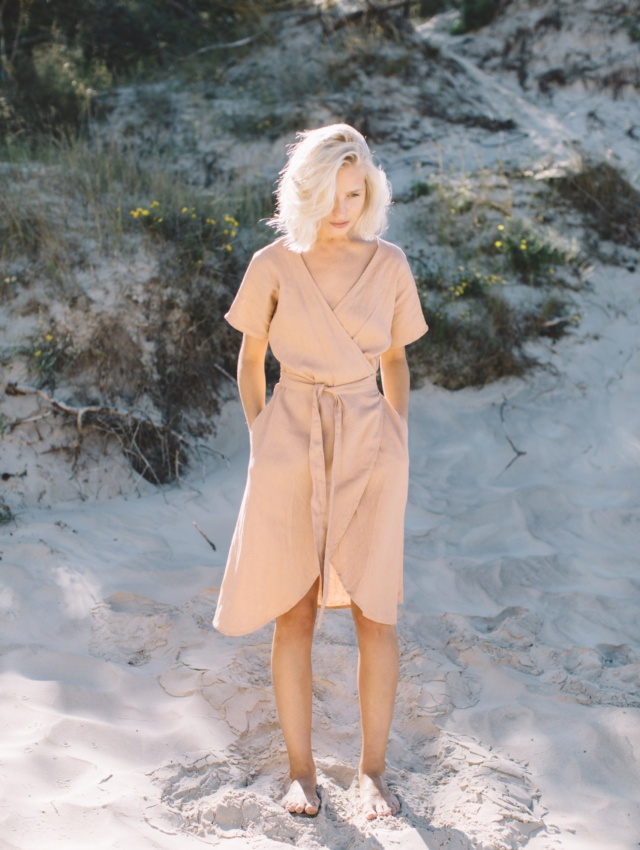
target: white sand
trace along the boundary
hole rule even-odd
[[[593,274],[592,291],[578,297],[584,320],[575,335],[537,352],[549,365],[526,378],[453,394],[428,386],[412,394],[411,433],[412,475],[407,519],[406,602],[400,620],[402,666],[396,718],[389,751],[389,773],[402,798],[402,814],[389,822],[369,824],[358,814],[353,781],[358,752],[354,637],[348,614],[331,612],[316,640],[315,740],[324,804],[317,820],[301,820],[285,814],[275,803],[286,767],[269,681],[269,627],[247,638],[228,639],[209,626],[244,479],[248,448],[238,402],[225,405],[216,446],[229,458],[177,488],[136,498],[27,509],[2,530],[1,778],[0,841],[2,848],[189,848],[204,845],[238,848],[276,847],[278,841],[308,848],[561,848],[565,850],[631,850],[640,834],[637,790],[640,786],[640,634],[637,554],[640,541],[639,466],[640,381],[636,274],[605,267]],[[215,554],[191,526],[194,519],[217,544]]]

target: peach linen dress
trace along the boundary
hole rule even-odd
[[[325,607],[346,607],[353,599],[368,619],[394,625],[402,595],[404,519],[408,484],[407,424],[378,390],[376,379],[380,356],[389,349],[408,345],[427,331],[415,282],[403,251],[379,238],[377,249],[363,273],[332,310],[299,254],[287,249],[282,238],[255,254],[226,318],[237,331],[268,341],[282,374],[268,403],[253,423],[247,484],[231,545],[213,625],[227,635],[245,635],[292,608],[321,575],[319,598],[321,617]]]

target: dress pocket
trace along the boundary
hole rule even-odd
[[[387,399],[382,395],[383,401],[385,406],[389,412],[392,418],[400,427],[406,440],[408,437],[408,423],[396,410]]]
[[[402,417],[391,403],[382,395],[382,403],[386,408],[395,428],[401,443],[406,448],[409,442],[409,423]]]
[[[267,406],[266,404],[265,406],[254,419],[252,424],[249,429],[252,435],[255,431],[257,426],[259,426],[260,422],[264,417]]]
[[[252,439],[263,429],[264,425],[269,419],[271,417],[273,405],[277,395],[277,391],[278,387],[276,386],[272,395],[265,404],[265,406],[255,418],[249,430]]]

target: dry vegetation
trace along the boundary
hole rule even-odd
[[[251,252],[271,238],[255,224],[272,213],[271,189],[279,164],[264,160],[270,141],[281,149],[308,120],[347,120],[362,129],[376,145],[393,139],[405,145],[392,110],[379,101],[376,87],[381,81],[422,103],[425,95],[414,81],[417,62],[444,63],[437,51],[416,51],[415,35],[400,9],[378,14],[370,12],[344,20],[334,14],[301,16],[299,42],[291,41],[281,63],[274,63],[270,47],[277,44],[278,17],[261,50],[230,55],[203,54],[195,65],[188,56],[178,70],[179,85],[134,86],[126,119],[103,99],[106,122],[93,122],[79,135],[26,136],[21,131],[4,132],[4,162],[0,163],[0,297],[17,324],[0,354],[4,367],[71,407],[92,408],[83,425],[111,433],[140,474],[158,483],[173,479],[186,459],[189,445],[213,429],[217,411],[233,380],[239,339],[223,318]],[[543,335],[557,339],[579,320],[569,294],[580,286],[585,247],[558,234],[550,209],[570,202],[602,238],[638,245],[638,194],[611,165],[585,162],[575,174],[553,181],[550,189],[521,174],[482,170],[474,174],[433,174],[396,203],[410,206],[419,248],[411,258],[431,332],[408,351],[414,383],[426,378],[452,390],[522,374],[535,364],[526,343]],[[218,146],[203,151],[195,125],[182,121],[188,96],[179,87],[193,85],[207,106],[208,131]],[[264,159],[259,173],[254,162],[231,167],[228,152],[235,145]],[[299,62],[308,52],[308,26],[320,27],[324,33],[310,62]],[[448,116],[443,106],[442,120],[468,124],[475,116]],[[269,360],[269,381],[277,379],[277,364]],[[515,207],[514,192],[528,201]]]

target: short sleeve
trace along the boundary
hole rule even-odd
[[[235,328],[245,334],[260,339],[268,339],[269,327],[277,306],[279,285],[277,272],[272,262],[260,251],[254,255],[247,269],[234,300],[225,316],[226,320]]]
[[[397,348],[405,346],[423,336],[428,330],[414,278],[406,258],[403,254],[399,261],[399,267],[396,282],[396,296],[391,331],[391,341],[390,348]]]

